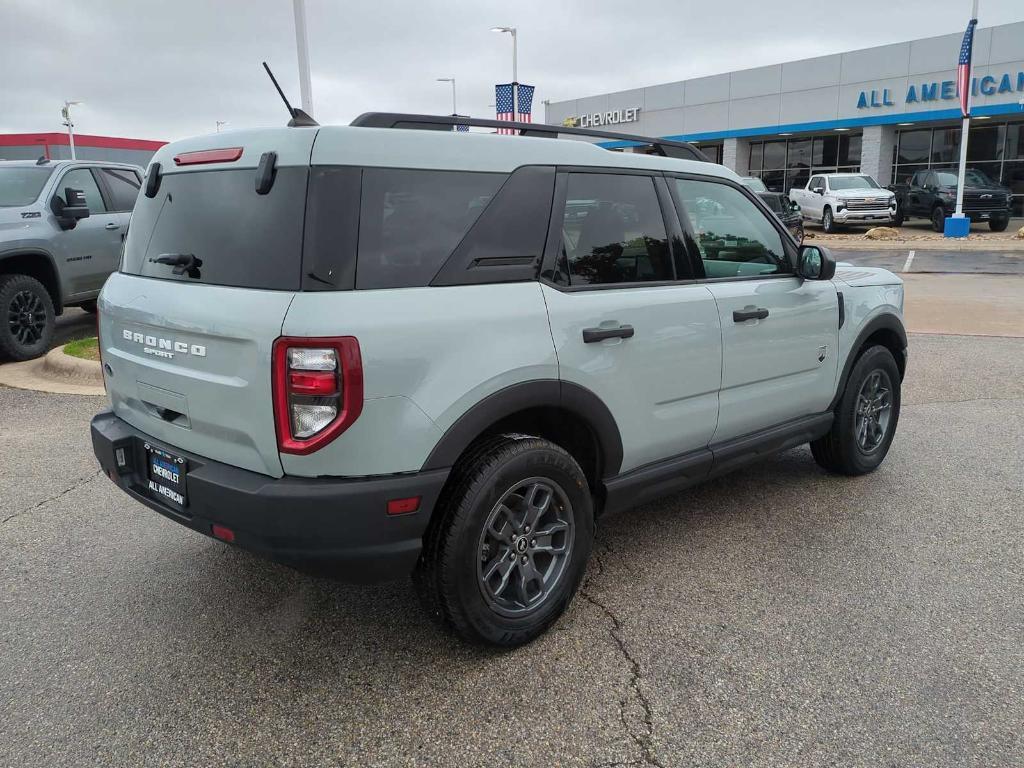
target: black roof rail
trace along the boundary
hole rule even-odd
[[[707,162],[712,162],[698,148],[689,143],[658,138],[584,128],[544,124],[458,116],[440,116],[415,114],[367,112],[351,121],[351,126],[450,131],[455,125],[501,129],[515,129],[522,136],[557,138],[561,135],[578,136],[630,142],[652,146],[658,155]]]

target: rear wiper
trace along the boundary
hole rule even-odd
[[[150,258],[148,262],[168,265],[173,267],[172,274],[179,276],[186,274],[191,278],[199,278],[200,274],[199,269],[202,265],[202,260],[197,258],[192,254],[182,253],[169,253],[160,255],[156,258]]]

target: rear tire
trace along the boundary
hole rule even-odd
[[[24,361],[39,357],[48,351],[55,329],[55,313],[51,298],[45,287],[31,276],[15,274],[0,276],[0,357],[15,361]]]
[[[1009,222],[1009,218],[1002,218],[996,219],[994,218],[989,221],[990,230],[994,232],[1001,232],[1007,229]]]
[[[887,454],[896,430],[900,411],[901,395],[901,382],[899,370],[892,353],[885,347],[876,345],[866,349],[855,363],[846,384],[844,392],[835,410],[833,426],[828,434],[810,443],[812,454],[817,463],[825,469],[842,474],[853,476],[869,473],[879,466]]]
[[[902,227],[905,221],[902,206],[897,201],[897,209],[894,215],[893,222],[893,226],[898,227]]]
[[[482,440],[457,464],[435,512],[413,580],[428,613],[468,642],[507,647],[522,645],[542,634],[564,611],[576,591],[585,570],[594,535],[593,501],[586,477],[572,456],[555,444],[539,438],[520,435],[500,435]]]
[[[945,210],[942,205],[938,205],[933,208],[931,218],[931,223],[933,231],[938,232],[944,232]]]
[[[830,207],[826,206],[823,211],[822,225],[824,232],[830,234],[836,232],[837,228],[835,224],[833,213]]]

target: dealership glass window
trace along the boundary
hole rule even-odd
[[[853,134],[845,133],[840,136],[839,143],[839,166],[853,169],[859,168],[861,160],[862,138],[862,134]]]
[[[1006,129],[1006,125],[985,125],[978,127],[972,127],[969,132],[967,155],[968,162],[987,161],[998,161],[1003,159],[1003,151]]]
[[[925,163],[929,162],[931,142],[931,129],[923,130],[905,131],[899,132],[898,143],[899,148],[898,155],[898,164]]]
[[[811,173],[810,169],[796,169],[798,170],[788,169],[786,175],[786,179],[782,190],[787,193],[790,189],[797,188],[801,188],[805,187],[810,177]]]
[[[1020,215],[1024,188],[1019,176],[1020,170],[1012,164],[1019,159],[1024,160],[1024,122],[1014,121],[994,124],[985,121],[971,128],[968,146],[968,166],[981,170],[994,180],[999,179],[1013,191],[1016,215]],[[932,128],[900,131],[897,136],[897,150],[893,170],[893,183],[907,183],[915,170],[932,167],[954,167],[959,161],[960,129],[954,125]]]
[[[789,192],[785,187],[785,170],[774,170],[772,171],[762,171],[759,175],[761,179],[769,191],[778,192]]]
[[[812,163],[815,168],[837,166],[838,162],[839,137],[835,135],[831,136],[818,137],[813,140]]]
[[[722,160],[722,144],[712,144],[696,143],[697,148],[708,157],[711,162],[721,164]]]
[[[806,139],[802,140],[790,140],[788,144],[786,167],[790,169],[799,168],[810,168],[812,152],[811,149],[811,139]]]
[[[752,171],[760,171],[763,167],[763,144],[759,142],[750,143],[749,170]]]
[[[786,164],[786,141],[770,141],[764,143],[764,154],[763,169],[778,169],[785,168]]]

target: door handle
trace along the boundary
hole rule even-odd
[[[114,222],[110,222],[105,225],[105,229],[109,230],[113,230],[120,229],[120,225]]]
[[[754,319],[766,319],[769,315],[769,311],[764,308],[745,308],[742,310],[734,310],[733,317],[734,322],[738,323]]]
[[[635,332],[633,327],[629,325],[621,325],[617,327],[604,327],[588,328],[583,330],[583,337],[584,343],[593,343],[602,341],[606,339],[615,338],[627,339],[633,337]]]

